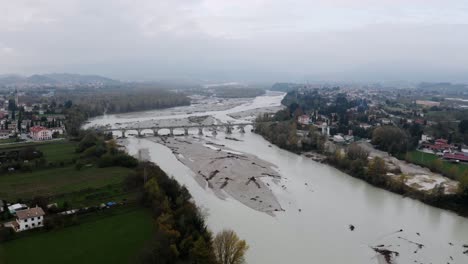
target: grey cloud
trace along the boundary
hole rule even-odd
[[[466,8],[462,1],[449,1],[458,8],[442,7],[438,1],[431,1],[426,5],[419,0],[422,12],[416,13],[418,5],[392,2],[387,3],[388,10],[371,4],[367,0],[359,1],[361,5],[349,5],[341,1],[292,1],[290,6],[283,1],[240,0],[230,5],[222,4],[229,1],[200,0],[180,1],[131,1],[121,0],[89,1],[73,1],[44,0],[40,1],[20,1],[16,4],[5,4],[7,11],[0,11],[0,73],[12,73],[72,72],[102,74],[121,79],[149,79],[185,77],[205,79],[232,80],[302,80],[306,79],[325,80],[445,80],[468,81],[468,18],[461,16],[459,8]],[[431,20],[437,13],[437,8],[441,8],[442,18]]]

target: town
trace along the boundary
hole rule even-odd
[[[62,112],[66,106],[62,105],[58,105],[54,102],[50,103],[41,103],[36,100],[32,100],[24,94],[15,89],[14,91],[3,95],[3,97],[0,101],[0,144],[20,142],[51,140],[63,138],[65,133],[65,116]],[[23,101],[18,100],[20,97],[26,99]]]

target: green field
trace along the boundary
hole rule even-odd
[[[13,201],[20,198],[23,199],[30,199],[36,196],[52,196],[65,193],[74,192],[84,189],[91,188],[98,188],[113,184],[122,183],[124,179],[132,170],[127,168],[119,167],[97,168],[95,167],[78,169],[77,171],[73,165],[68,166],[48,169],[42,169],[31,172],[22,172],[10,173],[0,176],[0,198]]]
[[[16,142],[16,138],[6,138],[4,139],[0,139],[0,144],[11,143],[12,143]]]
[[[31,172],[20,172],[6,173],[0,176],[0,198],[12,201],[19,199],[27,200],[39,196],[53,197],[58,196],[54,201],[61,202],[66,201],[75,206],[83,206],[96,205],[103,201],[114,200],[128,198],[135,194],[130,194],[124,193],[122,183],[125,178],[132,170],[124,167],[118,167],[98,168],[94,165],[91,167],[84,167],[80,170],[76,170],[75,166],[71,162],[80,155],[75,151],[77,143],[69,141],[57,141],[53,142],[43,142],[24,145],[15,144],[8,149],[20,149],[32,145],[42,152],[48,164],[55,163],[57,167],[35,169]],[[58,166],[62,161],[66,165]]]
[[[0,149],[2,150],[19,149],[28,146],[37,146],[47,144],[52,144],[49,142],[17,142],[19,143],[11,144],[6,144],[0,145]]]
[[[43,153],[47,160],[47,162],[58,162],[63,161],[65,162],[70,161],[79,156],[75,151],[77,143],[68,141],[59,141],[54,143],[37,145],[37,149]]]
[[[86,221],[78,226],[74,226],[55,231],[32,233],[30,236],[11,241],[0,245],[0,263],[5,264],[24,264],[28,263],[47,264],[66,264],[74,263],[78,264],[127,263],[132,263],[135,256],[150,237],[153,229],[151,216],[149,212],[141,207],[136,209],[110,216],[95,219],[91,221]]]
[[[430,169],[431,163],[435,160],[440,158],[434,154],[427,153],[418,151],[414,150],[416,151],[408,152],[406,156],[409,160],[411,162],[425,167],[429,167]],[[442,164],[442,172],[445,174],[452,174],[449,172],[453,171],[456,172],[455,175],[447,175],[452,177],[458,179],[458,177],[464,173],[468,168],[468,164],[464,164],[464,163],[457,164],[451,163],[447,161],[443,161]]]
[[[76,208],[100,205],[102,203],[112,201],[117,202],[125,200],[129,201],[133,201],[137,200],[138,193],[134,191],[128,191],[124,190],[122,184],[115,184],[113,185],[107,185],[103,187],[99,188],[92,188],[64,194],[53,197],[51,200],[59,205],[63,205],[64,202],[66,202],[74,208]]]

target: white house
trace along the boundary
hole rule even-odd
[[[41,207],[36,206],[36,207],[18,211],[16,213],[16,223],[13,223],[13,227],[17,233],[18,232],[19,232],[31,229],[42,227],[44,226],[44,217],[45,213]]]
[[[44,127],[40,126],[34,126],[30,128],[30,135],[33,140],[41,141],[44,140],[48,140],[52,139],[52,131]]]

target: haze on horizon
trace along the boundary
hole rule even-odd
[[[183,78],[221,80],[268,81],[306,80],[371,81],[390,80],[467,82],[468,75],[468,0],[378,0],[239,0],[231,1],[209,0],[101,0],[0,0],[0,74],[14,73],[25,74],[60,72],[99,74],[122,80],[153,80],[169,78]]]

